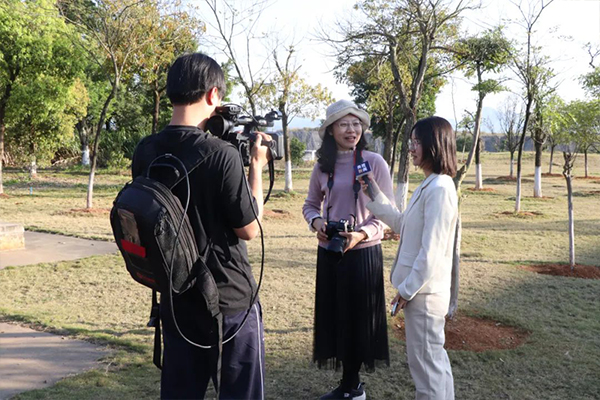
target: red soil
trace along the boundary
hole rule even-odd
[[[445,329],[446,339],[445,348],[451,350],[479,352],[490,350],[497,350],[512,349],[522,345],[530,334],[523,330],[508,326],[492,320],[467,316],[458,314],[454,319],[446,321]],[[405,341],[404,321],[401,317],[394,320],[393,332],[395,336]]]
[[[548,264],[526,265],[520,266],[522,269],[542,274],[557,276],[572,277],[587,279],[600,279],[600,268],[595,266],[587,265],[580,265],[576,264],[572,272],[569,264]]]

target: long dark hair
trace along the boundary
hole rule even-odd
[[[457,171],[456,142],[455,134],[449,122],[443,118],[434,116],[419,120],[413,127],[412,131],[421,144],[424,162],[427,163],[434,173],[439,174],[445,174],[454,177]]]
[[[333,172],[337,158],[337,145],[332,134],[333,125],[329,125],[325,131],[323,140],[321,145],[317,152],[318,162],[320,165],[320,170],[325,173],[329,173]],[[360,151],[368,149],[368,144],[363,131],[356,147],[358,151]]]

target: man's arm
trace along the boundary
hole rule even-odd
[[[262,219],[263,211],[263,196],[262,173],[262,169],[267,163],[270,158],[269,147],[260,145],[262,141],[268,141],[272,140],[269,136],[261,132],[257,132],[257,139],[251,150],[251,154],[248,179],[251,192],[255,200],[257,214],[257,218],[248,224],[240,228],[234,228],[234,232],[240,239],[247,240],[251,240],[259,234],[260,230],[259,223]]]

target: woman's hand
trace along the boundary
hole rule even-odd
[[[347,242],[345,248],[344,247],[344,252],[348,251],[355,247],[356,245],[362,241],[367,239],[367,234],[363,231],[360,231],[356,232],[339,232],[339,235],[344,237],[347,238]]]
[[[364,194],[368,196],[373,202],[377,196],[381,191],[378,185],[374,179],[372,172],[370,172],[365,176],[358,177],[358,179],[361,184],[362,189]],[[366,176],[368,179],[365,179]]]
[[[400,311],[398,310],[404,309],[408,301],[401,296],[399,292],[394,298],[391,303],[392,307],[392,311],[393,311],[391,315],[394,316]],[[395,309],[393,308],[395,303],[398,303]]]
[[[317,235],[317,238],[321,241],[327,241],[326,229],[327,223],[323,218],[318,218],[313,221],[313,227],[316,231]]]

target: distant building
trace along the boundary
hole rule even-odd
[[[316,157],[316,150],[305,150],[303,155],[302,158],[305,161],[315,161]]]

